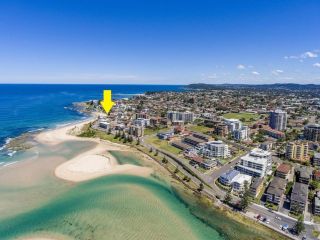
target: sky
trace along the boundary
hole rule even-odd
[[[154,0],[0,0],[0,83],[69,83],[140,84],[236,83],[257,84],[282,83],[320,83],[320,0]]]

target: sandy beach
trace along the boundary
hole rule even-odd
[[[129,164],[119,165],[116,160],[108,151],[112,150],[123,151],[127,151],[130,149],[126,146],[96,139],[90,138],[81,138],[74,135],[79,133],[84,125],[92,121],[92,120],[82,122],[70,125],[45,132],[39,134],[35,139],[40,143],[48,145],[55,145],[62,144],[67,141],[91,141],[97,143],[96,147],[79,155],[60,165],[55,169],[55,173],[56,177],[69,181],[75,182],[79,182],[92,179],[98,177],[113,174],[129,174],[147,177],[154,171],[151,168],[138,166]]]

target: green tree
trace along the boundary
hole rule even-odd
[[[310,182],[310,188],[314,190],[317,190],[318,189],[320,185],[319,181],[314,180]]]
[[[302,233],[305,229],[304,220],[304,216],[301,214],[298,219],[294,227],[295,230],[297,234],[298,234]]]
[[[150,147],[149,152],[152,153],[153,151],[152,147]]]
[[[164,156],[162,160],[162,163],[167,164],[168,162],[168,161],[165,156]]]
[[[140,138],[138,138],[137,141],[136,145],[140,145]]]
[[[232,200],[232,194],[231,196],[232,188],[230,187],[227,192],[223,201],[225,204],[230,204]]]
[[[200,183],[198,190],[200,192],[202,192],[204,188],[204,187],[203,183]]]
[[[250,198],[249,185],[247,181],[245,181],[244,184],[244,188],[243,197],[241,199],[239,206],[240,209],[244,211],[245,210],[246,210],[250,203]]]
[[[156,156],[158,156],[158,150],[156,150],[155,155]]]

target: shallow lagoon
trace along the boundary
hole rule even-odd
[[[1,196],[7,196],[7,202],[0,201],[2,210],[6,203],[12,210],[15,205],[24,204],[26,198],[30,203],[18,212],[12,211],[10,216],[6,211],[6,216],[0,218],[0,239],[14,239],[21,236],[51,236],[58,239],[154,239],[209,239],[213,240],[228,239],[264,239],[256,230],[248,228],[226,217],[216,210],[209,208],[203,204],[199,204],[198,199],[187,193],[177,185],[171,185],[170,179],[161,175],[156,178],[151,177],[146,178],[124,175],[115,175],[103,177],[83,183],[74,184],[57,179],[50,173],[55,165],[73,156],[75,151],[79,151],[79,146],[85,150],[84,143],[77,144],[71,142],[66,145],[57,147],[49,151],[45,146],[39,146],[38,156],[33,165],[39,166],[43,174],[34,178],[30,183],[20,188],[5,188],[5,183],[0,184],[0,192],[5,193]],[[130,152],[123,152],[111,151],[121,164],[127,163],[145,166],[146,162]],[[54,152],[58,153],[54,165],[51,160]],[[15,199],[9,205],[10,196]],[[151,162],[146,165],[155,164]]]

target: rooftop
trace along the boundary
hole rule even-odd
[[[231,170],[233,169],[229,170],[230,171],[224,173],[219,177],[221,177],[228,180],[229,181],[230,181],[239,174],[240,174],[240,172],[236,170]]]
[[[248,175],[244,174],[239,174],[234,177],[233,182],[236,182],[241,184],[245,182],[246,181],[250,184],[252,177]]]
[[[301,202],[307,202],[308,194],[308,185],[296,182],[294,184],[291,196],[291,200]]]
[[[282,165],[281,163],[277,169],[277,171],[282,173],[287,174],[291,171],[292,167],[292,166],[288,164],[282,163]]]
[[[268,194],[276,195],[277,196],[281,196],[283,193],[284,192],[287,181],[285,179],[277,177],[274,177],[270,184],[269,185],[266,192]]]

